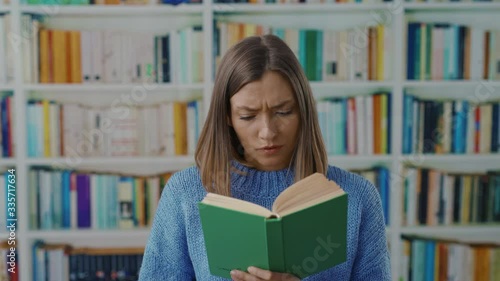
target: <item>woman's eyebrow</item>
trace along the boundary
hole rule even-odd
[[[254,108],[244,105],[237,105],[236,108],[236,110],[256,111],[260,110],[258,108]],[[284,101],[278,104],[271,107],[271,109],[274,109],[282,107],[287,105],[294,102],[292,101],[294,100],[289,99]]]
[[[281,102],[278,104],[271,107],[273,109],[279,108],[289,104],[290,103],[294,102],[292,101],[294,100],[289,99],[287,100],[286,100],[282,102]]]
[[[253,111],[259,111],[257,110],[259,109],[250,107],[248,106],[243,105],[239,106],[236,106],[236,110],[240,110]]]

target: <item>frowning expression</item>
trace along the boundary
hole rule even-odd
[[[234,129],[239,140],[244,149],[245,160],[257,169],[266,171],[283,169],[289,166],[297,143],[300,121],[300,116],[295,96],[291,86],[287,79],[277,72],[271,71],[266,71],[261,79],[247,84],[230,98],[231,109],[230,124]]]

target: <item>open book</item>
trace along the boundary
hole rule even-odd
[[[346,260],[347,198],[347,194],[334,182],[327,179],[323,174],[315,173],[290,186],[277,197],[270,210],[258,205],[238,199],[210,193],[199,203],[199,209],[211,275],[230,278],[230,271],[236,269],[245,271],[250,265],[277,272],[287,272],[302,278],[329,268]]]

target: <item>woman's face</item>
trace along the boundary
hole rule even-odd
[[[298,107],[292,88],[288,81],[277,72],[267,71],[260,80],[249,83],[243,87],[230,99],[231,109],[231,115],[230,122],[235,131],[240,142],[244,149],[245,160],[259,170],[278,170],[288,167],[297,142],[300,118]]]

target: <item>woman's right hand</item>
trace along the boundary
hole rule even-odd
[[[300,279],[293,275],[287,273],[283,273],[273,272],[255,267],[252,266],[248,268],[248,272],[249,273],[237,270],[232,270],[231,273],[232,280],[237,281],[266,281],[264,280],[271,281],[300,281]]]

